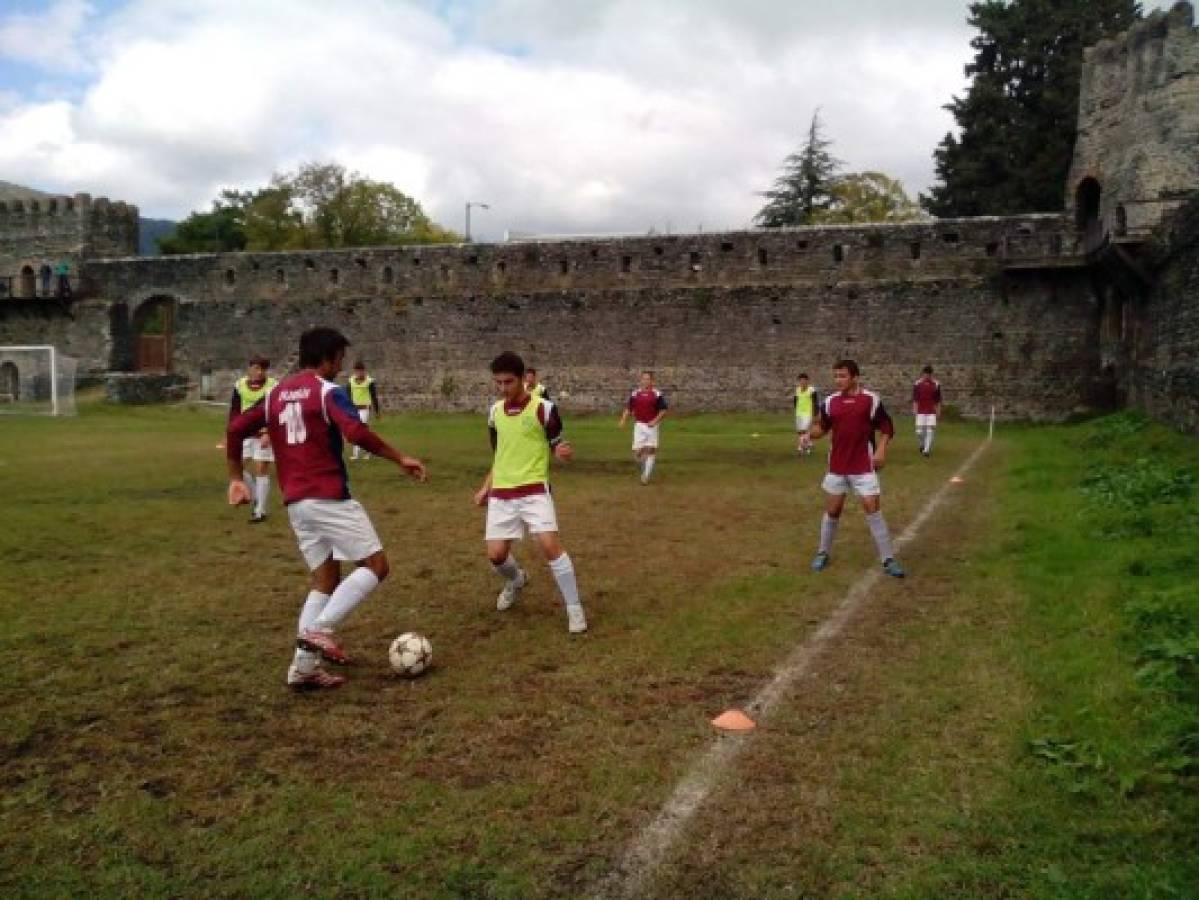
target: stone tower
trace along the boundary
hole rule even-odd
[[[1077,139],[1067,187],[1066,206],[1085,235],[1086,248],[1093,251],[1107,242],[1140,242],[1199,185],[1199,36],[1190,2],[1179,2],[1168,12],[1157,11],[1116,38],[1086,49],[1081,81]]]
[[[80,193],[70,197],[49,195],[0,181],[0,298],[27,299],[44,296],[40,271],[61,262],[67,262],[73,273],[78,273],[80,263],[89,260],[138,255],[138,210],[136,206]]]

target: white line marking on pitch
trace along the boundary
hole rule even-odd
[[[633,841],[621,863],[597,888],[593,896],[601,898],[636,897],[678,841],[687,825],[737,758],[753,735],[722,734],[717,736],[709,748],[684,776],[652,822]],[[842,632],[882,576],[881,569],[872,567],[852,585],[843,599],[816,631],[792,651],[771,681],[762,688],[745,708],[760,722],[769,716],[796,682],[805,675],[826,646]],[[895,541],[897,550],[911,541],[956,484],[947,480],[933,495]],[[969,471],[992,440],[988,437],[952,476],[959,479]]]

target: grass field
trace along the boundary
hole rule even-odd
[[[482,514],[469,501],[489,462],[482,417],[415,415],[384,418],[381,433],[430,465],[430,484],[412,485],[381,460],[352,464],[354,490],[371,513],[392,560],[392,576],[343,629],[346,647],[361,659],[341,691],[296,697],[281,686],[306,579],[277,495],[265,526],[225,506],[220,411],[82,406],[78,418],[0,420],[0,483],[3,487],[0,707],[0,896],[196,896],[576,897],[595,889],[711,738],[710,717],[753,696],[791,647],[812,633],[874,559],[861,513],[847,514],[829,572],[808,573],[821,501],[818,458],[795,459],[785,416],[699,416],[667,421],[656,483],[641,487],[614,418],[567,418],[577,457],[554,480],[564,543],[574,559],[592,628],[584,638],[569,637],[548,571],[522,548],[535,580],[510,612],[493,610],[499,584],[482,555]],[[902,556],[911,577],[879,584],[862,613],[762,729],[648,891],[656,897],[1199,897],[1199,525],[1196,444],[1126,415],[1069,427],[1003,429],[976,469]],[[884,509],[896,533],[985,436],[977,426],[950,423],[929,461],[917,454],[907,420],[884,476]],[[435,671],[411,683],[390,676],[384,653],[392,636],[408,629],[428,634],[436,651]]]

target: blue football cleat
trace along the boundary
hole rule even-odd
[[[811,569],[816,572],[824,571],[830,564],[830,558],[828,553],[824,552],[818,552],[811,563]]]
[[[905,578],[905,571],[894,558],[889,558],[882,563],[882,568],[887,575],[897,578]]]

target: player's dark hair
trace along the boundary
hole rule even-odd
[[[340,352],[350,346],[349,340],[337,330],[325,327],[318,327],[306,331],[301,335],[299,345],[299,365],[303,368],[314,368],[327,361],[331,361]]]
[[[537,370],[533,367],[529,367],[525,369],[525,375],[530,374],[537,375]]]
[[[922,369],[922,373],[929,375],[933,374],[933,368],[931,365],[927,365]]]
[[[359,359],[354,362],[352,369],[357,370],[365,370],[366,367],[364,361]]]
[[[511,374],[519,378],[523,376],[526,370],[523,359],[513,351],[505,351],[492,360],[490,368],[493,375],[504,374]]]
[[[833,367],[834,370],[841,369],[847,370],[851,376],[856,377],[860,376],[860,370],[858,364],[854,360],[846,358],[837,361]]]
[[[800,372],[798,378],[801,379],[809,379],[809,375],[805,372]]]
[[[249,365],[254,366],[258,366],[264,369],[268,369],[270,365],[270,360],[261,355],[255,355],[249,361]]]

